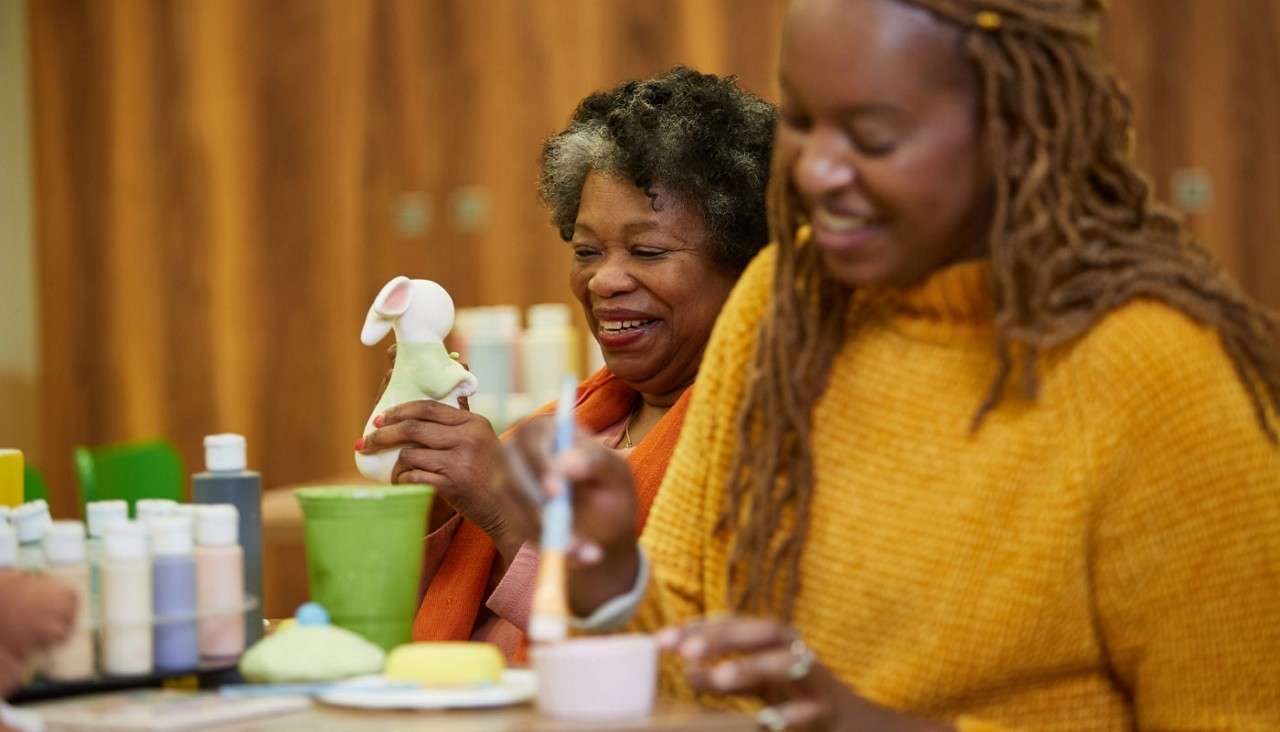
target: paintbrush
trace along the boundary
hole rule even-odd
[[[563,480],[558,493],[543,505],[542,512],[541,547],[538,571],[535,582],[532,611],[528,631],[529,638],[536,642],[548,642],[566,638],[570,614],[566,594],[567,588],[566,561],[572,526],[572,504],[571,487],[568,480]],[[555,415],[555,428],[553,455],[558,456],[572,445],[574,434],[573,410],[576,394],[575,381],[567,377],[563,383]]]

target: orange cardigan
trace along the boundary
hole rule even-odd
[[[427,588],[413,624],[413,640],[421,641],[470,640],[477,618],[484,603],[497,550],[486,533],[472,522],[463,520]],[[637,534],[641,531],[678,439],[693,389],[686,389],[674,405],[631,452],[627,459],[633,475],[637,496]],[[578,387],[574,413],[579,425],[592,432],[598,432],[625,419],[634,406],[638,393],[606,369],[601,369]],[[512,660],[524,660],[524,637],[518,629],[508,623],[511,643],[500,643]],[[534,416],[553,413],[554,403],[540,409]],[[502,438],[508,437],[521,426],[517,425]]]

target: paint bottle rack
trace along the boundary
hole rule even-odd
[[[92,677],[70,681],[56,681],[41,677],[38,672],[29,683],[23,685],[10,701],[17,702],[41,700],[121,689],[160,686],[169,680],[196,676],[198,686],[238,681],[237,668],[239,657],[202,662],[195,668],[166,671],[155,671],[138,675],[109,675],[102,670],[102,623],[95,613],[89,619],[86,629],[93,634],[96,673]],[[166,615],[133,622],[124,621],[113,623],[112,628],[135,629],[142,624],[152,627],[224,617],[231,614],[243,617],[259,607],[259,599],[252,595],[246,595],[240,607],[178,615]]]

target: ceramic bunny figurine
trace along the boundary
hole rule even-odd
[[[376,345],[394,328],[397,345],[396,356],[390,380],[361,434],[369,434],[374,428],[373,419],[388,408],[410,401],[432,399],[458,407],[458,397],[474,395],[478,383],[476,377],[464,368],[445,348],[443,340],[453,327],[454,305],[448,293],[435,282],[397,276],[383,287],[370,307],[361,335],[361,341],[368,346]],[[381,483],[391,483],[391,474],[401,448],[393,448],[372,454],[355,453],[356,466],[363,476]]]

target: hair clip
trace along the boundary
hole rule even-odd
[[[984,30],[991,31],[1001,28],[1003,24],[1003,18],[999,12],[991,10],[984,10],[976,14],[975,21],[978,27]]]

